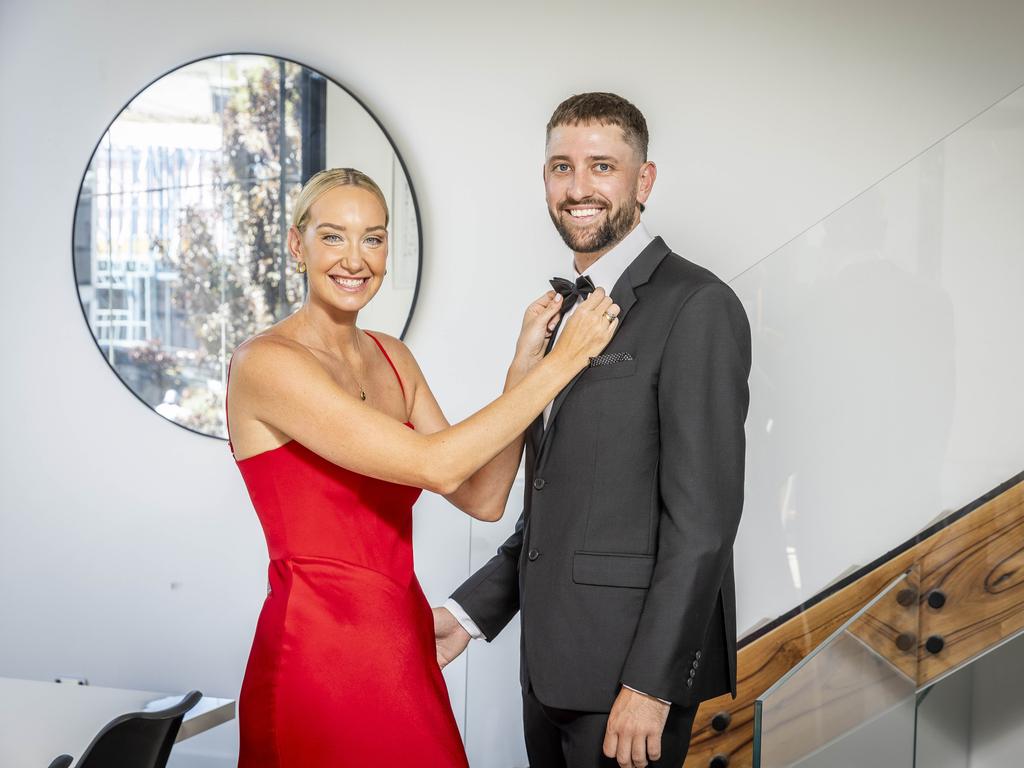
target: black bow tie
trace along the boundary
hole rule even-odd
[[[577,300],[586,299],[595,289],[594,284],[589,276],[580,276],[575,282],[559,277],[551,278],[550,283],[555,291],[563,297],[562,311],[563,316],[573,307]]]

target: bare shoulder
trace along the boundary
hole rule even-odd
[[[323,367],[307,347],[295,340],[281,334],[267,332],[250,338],[237,347],[232,356],[232,383],[246,388],[254,383],[267,383],[274,380],[290,381],[308,374],[311,368],[318,369]]]

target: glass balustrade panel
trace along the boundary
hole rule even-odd
[[[918,639],[918,616],[919,596],[913,571],[892,582],[755,702],[754,768],[840,768],[858,766],[913,766]]]

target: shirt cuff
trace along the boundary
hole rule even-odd
[[[483,633],[461,605],[454,600],[450,598],[443,604],[444,608],[450,611],[461,626],[465,629],[472,639],[482,639],[485,637]]]
[[[667,705],[671,705],[671,702],[651,695],[627,685],[623,683],[623,687],[633,691],[657,700]]]

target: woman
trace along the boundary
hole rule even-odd
[[[241,345],[233,355],[228,390],[229,442],[265,532],[270,555],[270,590],[260,616],[240,696],[240,767],[383,765],[466,766],[466,759],[436,658],[432,614],[412,570],[411,507],[423,488],[445,495],[453,504],[478,519],[499,519],[519,463],[523,432],[555,395],[605,347],[615,330],[618,309],[600,289],[579,305],[550,354],[544,356],[545,340],[556,323],[561,299],[550,292],[529,307],[503,395],[467,420],[449,427],[412,355],[398,339],[357,329],[357,314],[377,292],[386,270],[388,213],[380,188],[358,170],[336,169],[314,175],[298,196],[288,237],[289,251],[308,278],[308,298],[297,312]]]

